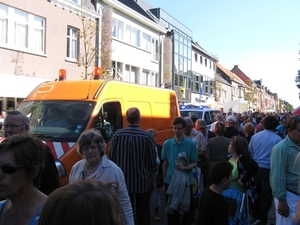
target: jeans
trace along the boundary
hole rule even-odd
[[[151,194],[150,191],[147,191],[147,192],[140,194],[129,194],[130,199],[133,211],[135,208],[135,225],[150,225],[150,198]],[[135,205],[134,203],[135,201]]]
[[[261,168],[257,168],[259,169],[254,177],[255,184],[257,188],[258,194],[258,199],[254,202],[252,210],[253,210],[252,215],[263,222],[267,222],[268,218],[268,213],[271,207],[272,201],[273,200],[272,191],[270,185],[269,177],[270,175],[270,169]]]

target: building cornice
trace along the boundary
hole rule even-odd
[[[68,11],[77,15],[93,19],[96,19],[100,17],[102,15],[95,11],[95,7],[94,6],[90,1],[86,1],[84,5],[81,5],[77,3],[73,2],[69,0],[49,0],[49,2],[50,2],[57,7],[59,7],[63,9],[64,10]]]
[[[156,23],[143,16],[129,7],[123,4],[116,0],[102,0],[105,4],[110,5],[115,9],[129,16],[135,20],[147,26],[160,33],[164,33],[163,34],[167,33],[167,30]]]

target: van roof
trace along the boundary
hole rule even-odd
[[[52,100],[75,100],[88,99],[92,99],[101,85],[102,85],[105,80],[65,80],[63,81],[46,82],[40,85],[34,90],[29,94],[26,100],[35,100],[39,99]],[[51,95],[48,94],[51,93]]]

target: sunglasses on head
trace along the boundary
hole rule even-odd
[[[22,169],[24,169],[27,167],[20,167],[5,165],[6,166],[1,166],[0,169],[1,169],[3,173],[8,174],[13,174]]]

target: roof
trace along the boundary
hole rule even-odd
[[[155,22],[158,22],[154,20],[153,17],[149,16],[150,15],[146,13],[146,12],[136,1],[132,0],[118,0],[118,1],[132,9],[145,17]]]
[[[192,46],[208,56],[212,58],[217,61],[219,60],[218,56],[211,53],[209,53],[201,46],[200,46],[198,42],[192,39]]]
[[[223,67],[218,61],[216,64],[219,69],[221,70],[233,80],[238,83],[243,84],[245,84],[243,80],[237,76],[237,75]]]

